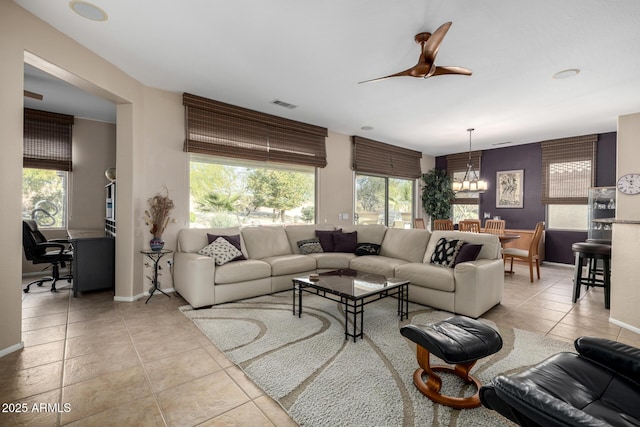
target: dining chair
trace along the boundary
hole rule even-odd
[[[506,221],[504,220],[492,219],[487,219],[485,222],[485,226],[484,233],[500,234],[504,233],[504,232],[506,225]]]
[[[535,263],[538,281],[540,279],[539,258],[539,244],[544,232],[545,226],[545,222],[537,222],[533,237],[528,250],[513,248],[503,248],[503,256],[505,264],[506,264],[507,259],[510,259],[510,267],[509,272],[513,274],[513,262],[514,258],[529,262],[528,263],[530,276],[530,281],[533,282],[533,264]]]
[[[481,223],[479,219],[468,219],[464,220],[459,221],[459,231],[480,233],[481,231]]]
[[[426,228],[424,219],[422,218],[415,218],[414,221],[414,228],[417,229],[424,229]]]
[[[434,222],[433,226],[433,230],[454,230],[454,226],[452,221],[449,219],[435,219]]]

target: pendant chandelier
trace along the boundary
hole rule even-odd
[[[482,192],[486,191],[488,187],[487,182],[479,178],[479,174],[473,167],[471,156],[471,134],[476,129],[472,128],[466,129],[469,133],[469,154],[466,172],[462,181],[454,180],[452,186],[453,191],[457,193],[478,192]]]

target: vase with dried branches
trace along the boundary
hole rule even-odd
[[[162,249],[164,245],[164,241],[162,238],[163,233],[168,224],[172,221],[170,214],[174,207],[174,203],[169,197],[167,188],[165,188],[164,194],[159,193],[147,200],[148,208],[144,214],[144,219],[153,237],[150,241],[150,248],[155,251],[158,251]]]

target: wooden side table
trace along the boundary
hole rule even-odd
[[[147,256],[153,263],[153,276],[151,277],[152,285],[149,296],[145,303],[146,305],[156,291],[161,293],[170,298],[170,295],[167,294],[158,287],[158,264],[161,258],[166,255],[172,253],[173,251],[169,249],[162,249],[158,251],[148,250],[142,250],[141,253]]]

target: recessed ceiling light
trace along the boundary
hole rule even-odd
[[[74,0],[69,3],[70,8],[79,15],[85,18],[95,21],[106,21],[108,17],[106,12],[100,8],[90,3],[83,1],[78,0]]]
[[[362,126],[361,129],[362,130],[367,131],[372,130],[375,128],[371,126]]]
[[[564,79],[573,77],[579,74],[581,70],[574,68],[570,68],[572,69],[568,69],[560,71],[551,76],[555,79]]]

